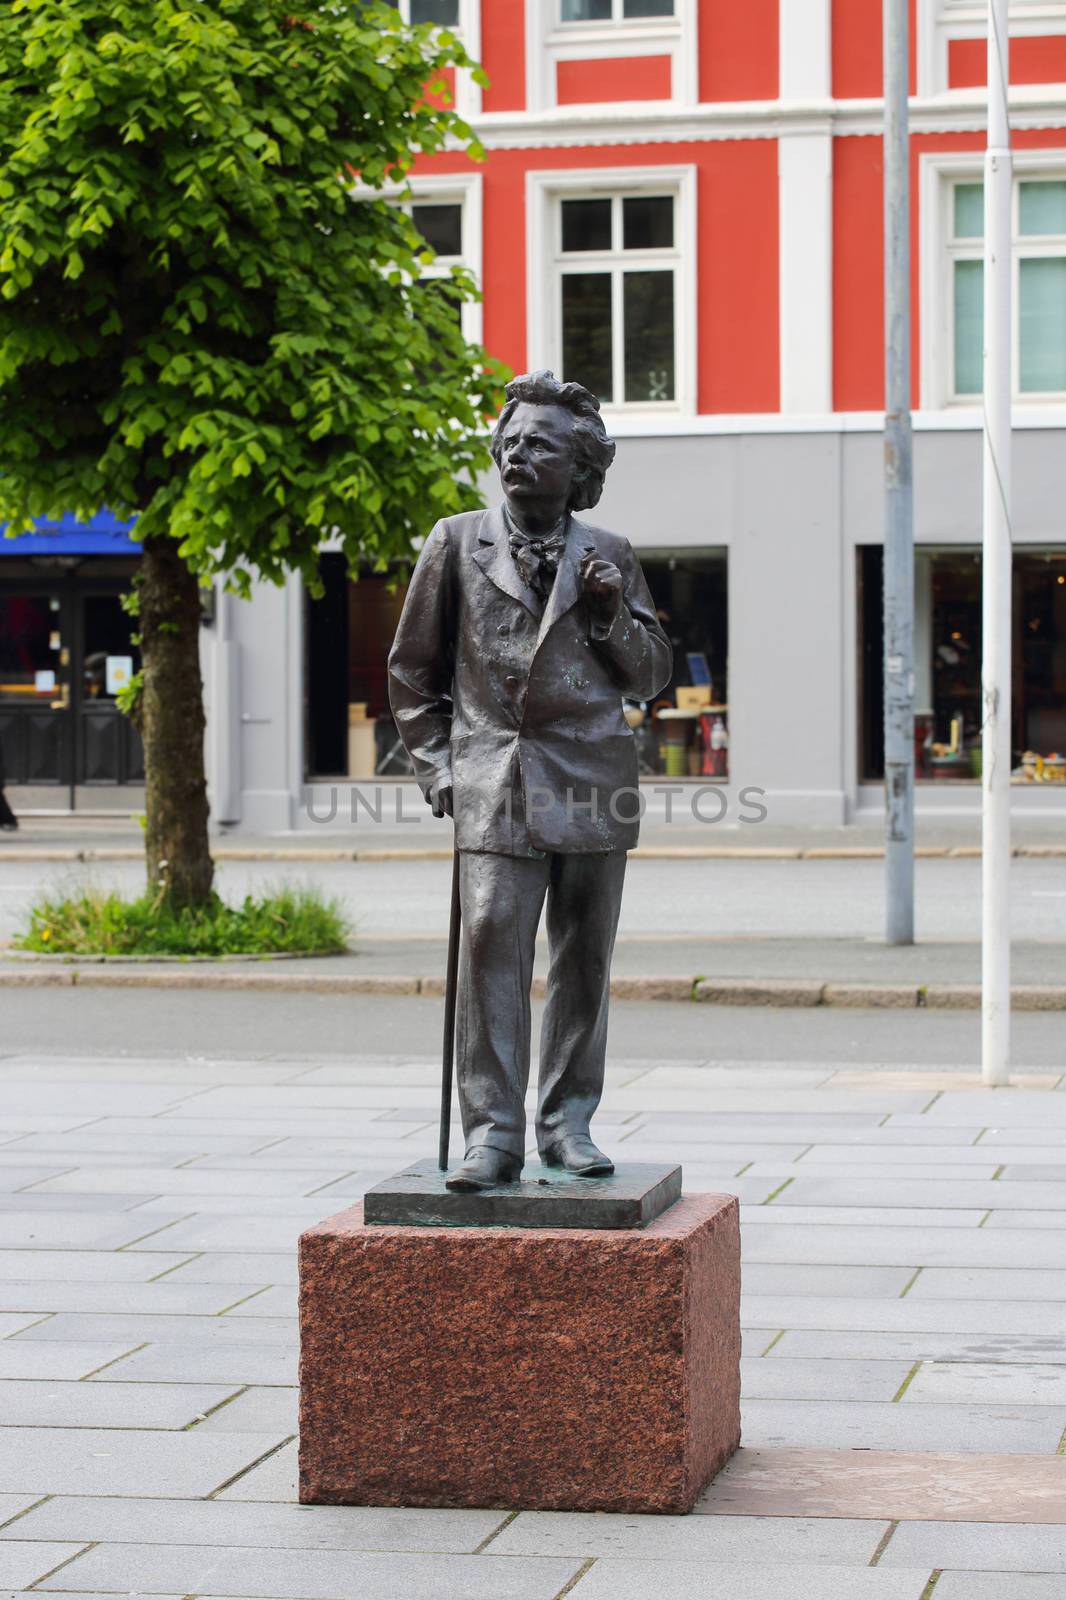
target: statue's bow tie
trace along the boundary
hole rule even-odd
[[[543,536],[533,536],[514,530],[510,536],[510,551],[523,580],[545,603],[554,583],[559,563],[566,545],[566,530]]]

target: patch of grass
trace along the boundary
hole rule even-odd
[[[256,956],[284,953],[328,954],[344,952],[351,928],[338,901],[326,899],[314,888],[280,886],[257,898],[250,896],[237,906],[229,906],[214,894],[205,908],[173,912],[157,895],[128,900],[116,893],[87,885],[65,895],[42,899],[30,909],[26,925],[13,944],[26,952],[78,955]]]

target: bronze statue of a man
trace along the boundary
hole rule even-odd
[[[610,1173],[614,1165],[590,1140],[590,1120],[602,1096],[610,969],[628,849],[638,840],[639,808],[635,744],[623,715],[622,696],[650,700],[671,678],[671,650],[629,541],[579,520],[575,513],[596,505],[614,452],[592,393],[543,371],[513,380],[491,444],[505,495],[504,507],[445,518],[433,528],[417,562],[389,661],[391,707],[400,733],[433,814],[454,816],[463,926],[457,1020],[457,1074],[465,1140],[465,1161],[446,1181],[452,1189],[478,1190],[519,1178],[526,1145],[524,1100],[530,1064],[530,993],[536,933],[546,898],[550,967],[542,1032],[536,1138],[542,1161],[581,1174]]]

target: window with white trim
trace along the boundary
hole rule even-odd
[[[560,18],[561,23],[618,22],[648,18],[671,17],[675,15],[675,0],[560,0]]]
[[[412,25],[428,24],[455,29],[461,27],[461,0],[386,0],[386,3],[394,5],[399,9],[404,21]]]
[[[1058,174],[1016,177],[1013,198],[1013,227],[1014,393],[1017,400],[1066,399],[1066,167]],[[948,231],[950,334],[950,396],[957,401],[972,401],[981,394],[983,383],[983,262],[984,202],[983,183],[975,178],[960,178],[949,184]]]
[[[645,193],[590,193],[559,196],[555,209],[554,287],[559,331],[558,359],[564,381],[577,380],[593,391],[605,405],[646,407],[677,404],[677,289],[678,249],[675,192],[650,190]]]
[[[917,20],[918,91],[922,96],[938,93],[948,88],[948,52],[951,39],[986,39],[988,10],[987,0],[919,0]],[[1009,32],[1012,39],[1066,33],[1066,0],[1010,0]]]

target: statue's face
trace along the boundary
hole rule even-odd
[[[508,420],[500,445],[499,462],[502,484],[507,498],[526,503],[557,502],[565,506],[569,498],[574,471],[573,418],[570,412],[560,406],[520,403]]]

